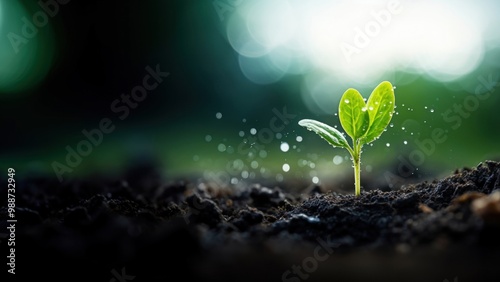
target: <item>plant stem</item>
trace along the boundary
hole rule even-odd
[[[360,194],[360,161],[361,149],[361,145],[357,144],[354,144],[354,148],[353,161],[354,168],[355,188],[355,196],[359,196]]]

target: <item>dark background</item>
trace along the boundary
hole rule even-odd
[[[97,128],[101,119],[109,117],[116,127],[112,133],[104,135],[103,142],[92,150],[73,171],[64,176],[74,177],[91,173],[112,173],[141,160],[158,163],[167,177],[194,176],[206,178],[221,170],[239,181],[262,177],[279,180],[296,178],[309,181],[315,176],[326,183],[331,175],[353,174],[346,152],[331,147],[295,124],[302,118],[314,118],[333,124],[338,124],[337,118],[310,108],[301,96],[302,75],[289,75],[272,84],[258,85],[246,78],[239,68],[238,54],[227,41],[225,33],[227,19],[221,20],[211,1],[74,1],[59,6],[59,10],[16,55],[8,39],[9,32],[21,33],[23,17],[31,18],[41,8],[36,1],[1,1],[0,15],[0,118],[1,122],[0,161],[2,167],[15,167],[21,175],[43,174],[54,175],[53,162],[64,163],[68,145],[74,149],[83,138],[82,131]],[[468,75],[451,82],[440,82],[421,74],[397,72],[383,80],[394,79],[393,84],[398,85],[396,77],[411,76],[413,82],[396,87],[396,101],[401,110],[393,119],[393,125],[381,139],[365,149],[363,174],[384,181],[384,172],[391,171],[396,174],[402,158],[408,159],[411,152],[418,149],[415,140],[428,138],[435,127],[449,130],[447,141],[436,148],[414,172],[420,177],[430,177],[465,166],[473,166],[486,159],[498,158],[498,91],[494,90],[491,98],[470,115],[456,131],[440,116],[455,103],[461,103],[470,93],[470,88],[458,86],[477,83],[477,76],[497,75],[498,48],[490,45],[478,67]],[[265,145],[266,157],[239,155],[237,149],[254,127],[258,131],[269,126],[274,110],[285,108],[297,117],[270,143]],[[110,108],[111,102],[141,83],[146,73],[145,66],[157,66],[170,75],[121,121]],[[377,83],[358,86],[366,98]],[[279,145],[283,142],[290,144],[289,152],[282,152]],[[400,128],[413,125],[414,136]],[[342,157],[342,164],[333,164],[334,155]],[[290,173],[281,170],[284,163],[290,163]],[[331,108],[336,109],[338,101],[332,98]],[[242,164],[230,169],[235,160],[240,160]],[[218,150],[220,144],[234,150]],[[257,169],[250,164],[258,160]],[[303,137],[303,142],[296,141],[297,136]],[[217,113],[223,114],[221,119],[216,118]],[[359,88],[355,83],[348,87]]]

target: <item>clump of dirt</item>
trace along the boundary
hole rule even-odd
[[[462,281],[491,278],[498,261],[500,228],[500,163],[487,161],[471,169],[463,169],[444,179],[407,186],[401,190],[383,192],[379,190],[364,192],[358,197],[323,190],[320,186],[304,187],[304,193],[291,193],[284,187],[269,187],[253,184],[242,190],[212,187],[207,184],[182,181],[168,184],[130,180],[110,181],[101,179],[77,180],[62,184],[48,178],[23,180],[17,191],[17,263],[20,276],[36,272],[39,278],[54,278],[114,281],[164,281],[179,273],[187,280],[206,281],[316,281],[329,280],[440,281],[457,277]],[[0,216],[6,219],[7,209],[5,205],[0,210]],[[6,223],[2,222],[1,230],[6,230]]]

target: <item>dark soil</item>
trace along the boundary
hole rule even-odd
[[[153,176],[139,179],[132,171],[120,182],[97,179],[75,181],[64,183],[42,178],[23,181],[17,190],[16,274],[19,281],[29,281],[26,277],[41,281],[181,281],[437,281],[500,281],[500,196],[493,190],[500,189],[500,163],[487,161],[472,169],[464,169],[444,179],[407,186],[400,190],[383,192],[379,190],[363,192],[360,197],[332,192],[323,192],[323,187],[304,187],[305,193],[291,193],[284,187],[265,187],[255,184],[238,191],[227,188],[215,188],[203,183],[181,181],[165,184]],[[4,205],[0,210],[0,218],[7,218],[7,210]],[[0,234],[6,230],[7,222],[1,221]]]

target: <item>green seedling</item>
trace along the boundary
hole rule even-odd
[[[360,196],[360,159],[363,145],[368,144],[379,138],[385,130],[391,119],[394,112],[395,104],[394,90],[392,84],[385,80],[374,89],[366,103],[362,96],[356,89],[350,88],[344,93],[340,101],[338,111],[340,122],[344,130],[352,139],[352,147],[348,142],[342,133],[336,129],[318,121],[309,119],[305,119],[298,121],[300,125],[317,134],[334,147],[341,147],[347,149],[351,156],[353,162],[355,182],[355,195]]]

